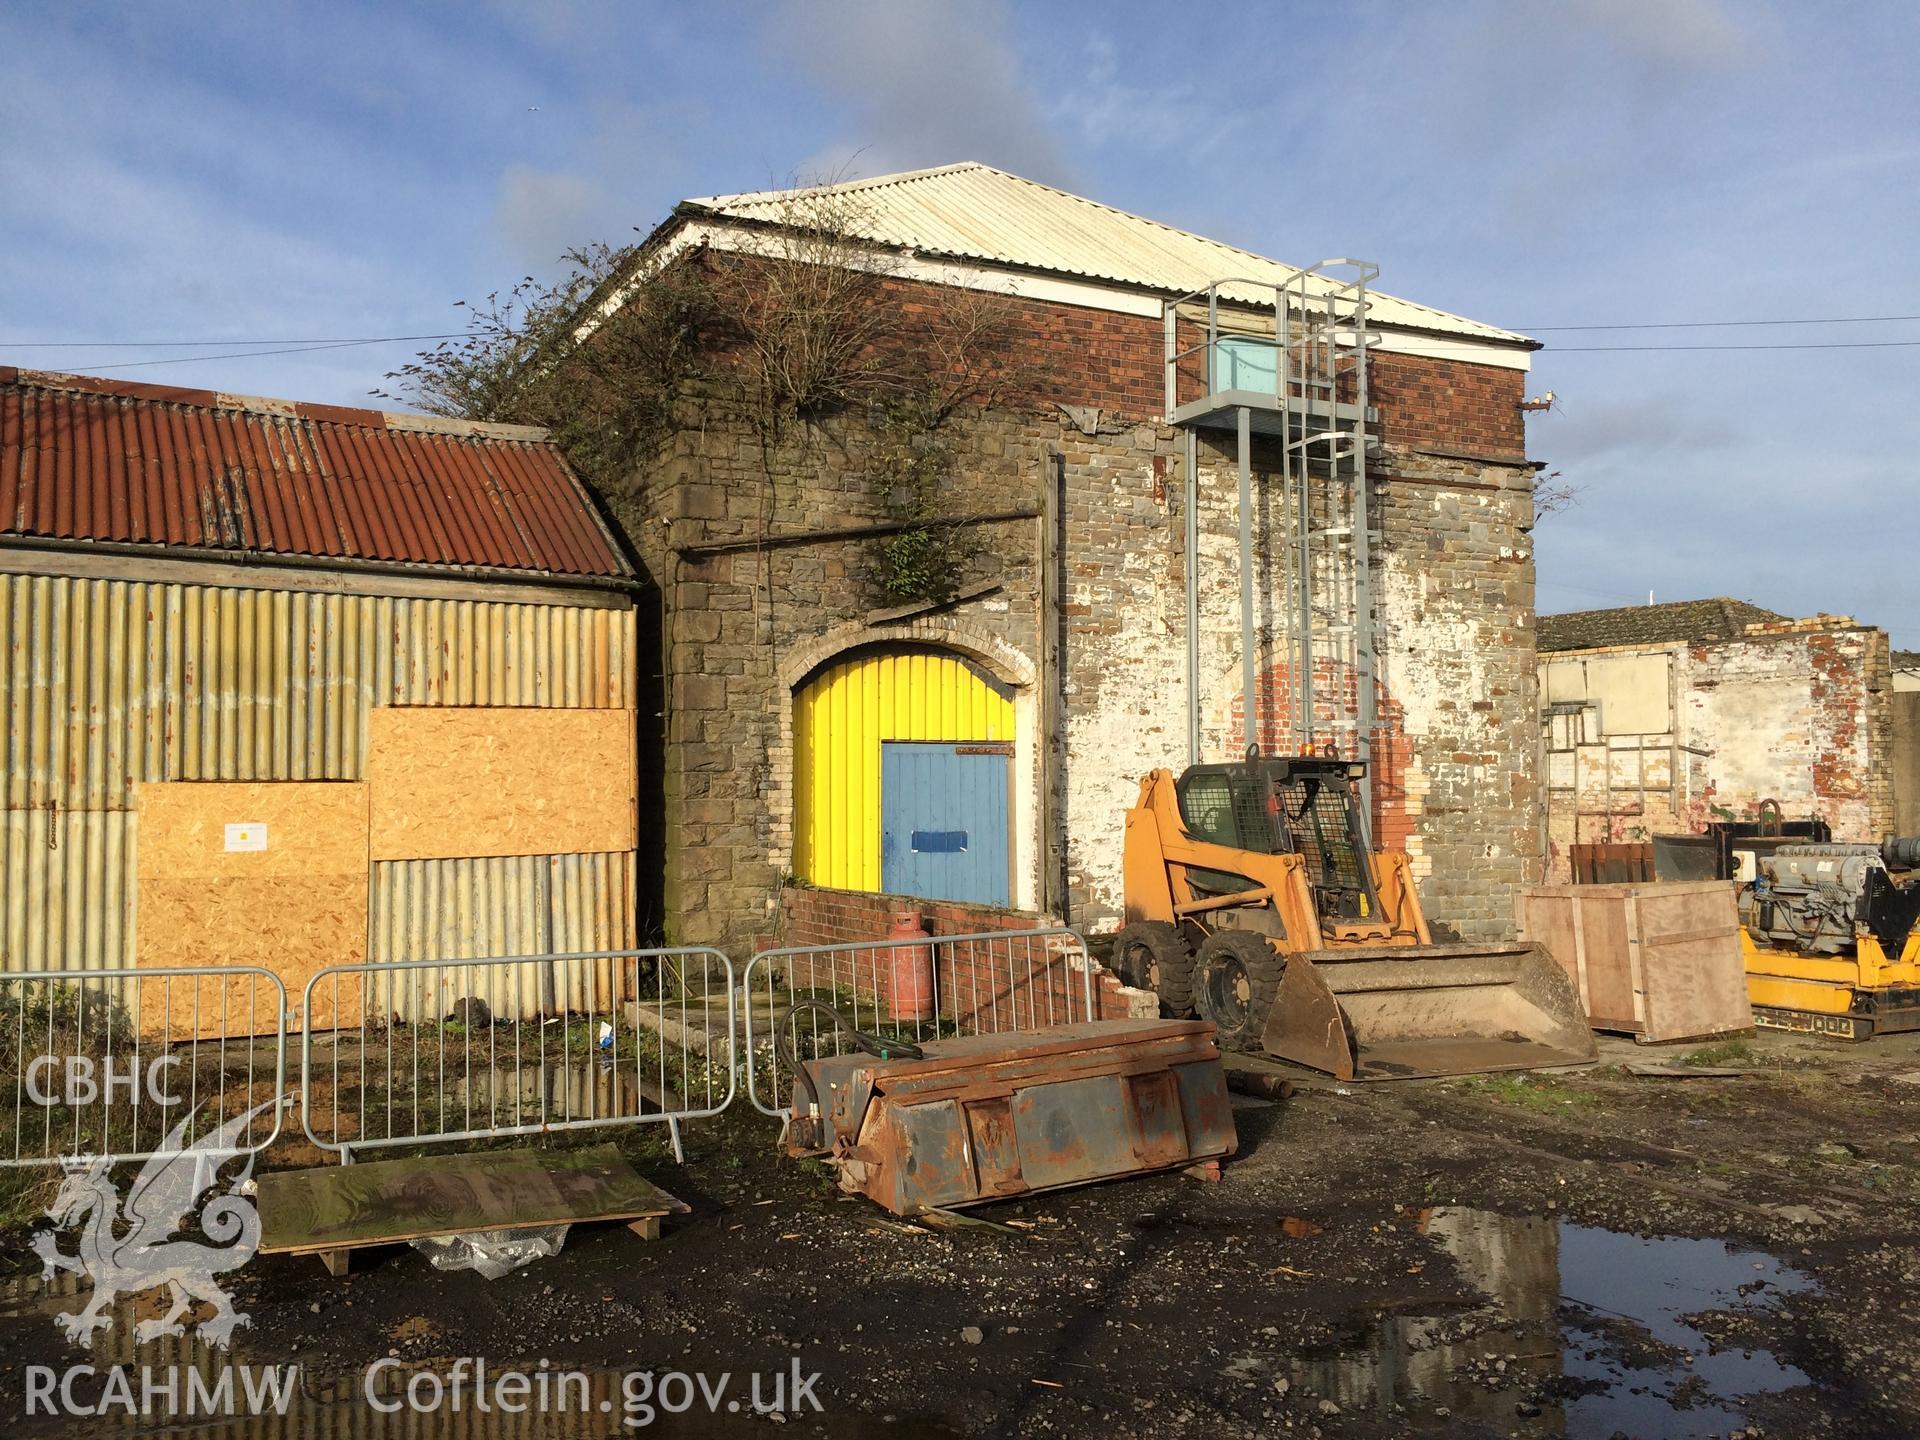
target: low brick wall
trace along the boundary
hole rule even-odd
[[[834,945],[887,939],[895,912],[918,910],[931,937],[987,934],[1050,928],[1055,923],[1031,913],[957,902],[790,885],[782,894],[783,935],[763,940],[761,948]],[[1068,1015],[1068,976],[1062,967],[991,942],[941,949],[941,1011],[963,1020],[979,1017],[985,1029],[1023,1028]],[[845,954],[817,971],[818,980],[886,1004],[891,980],[888,950],[862,950]],[[1132,989],[1092,959],[1096,1019],[1125,1019],[1158,1013],[1149,993]]]

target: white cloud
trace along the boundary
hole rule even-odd
[[[502,173],[493,218],[493,224],[515,262],[529,270],[547,270],[565,251],[599,239],[619,244],[625,238],[620,216],[629,210],[600,182],[578,175],[541,170],[518,162]]]
[[[1215,89],[1204,93],[1194,82],[1177,78],[1182,71],[1122,62],[1121,49],[1105,32],[1085,42],[1086,65],[1063,82],[1061,95],[1049,110],[1073,128],[1083,143],[1094,148],[1120,147],[1128,151],[1177,151],[1188,161],[1206,157],[1252,120],[1252,109],[1234,98],[1232,90]]]
[[[1740,64],[1753,57],[1756,28],[1765,21],[1760,5],[1750,0],[1739,19],[1717,0],[1578,0],[1569,8],[1572,16],[1629,54],[1660,64],[1710,68]]]
[[[821,91],[848,111],[848,136],[814,150],[805,168],[832,175],[853,170],[870,175],[978,159],[1051,184],[1070,182],[1073,173],[1053,128],[1020,66],[1004,5],[995,0],[966,4],[930,0],[849,0],[832,6],[788,2],[777,13],[768,35],[769,51],[799,66]]]

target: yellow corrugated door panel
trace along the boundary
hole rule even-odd
[[[1014,705],[958,657],[925,651],[878,652],[831,666],[801,687],[794,702],[796,794],[794,872],[802,881],[835,888],[877,891],[881,882],[881,744],[887,740],[1011,742],[1014,738]]]

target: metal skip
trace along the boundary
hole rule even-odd
[[[1170,1020],[1084,1022],[1033,1033],[998,1034],[926,1041],[915,1058],[852,1053],[804,1061],[788,1129],[789,1154],[826,1157],[836,1168],[843,1191],[867,1196],[897,1215],[960,1207],[1088,1182],[1180,1167],[1228,1156],[1238,1147],[1220,1054],[1205,1022]]]

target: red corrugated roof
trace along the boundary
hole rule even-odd
[[[0,367],[0,535],[553,574],[624,579],[633,574],[574,473],[541,430],[256,398]]]

